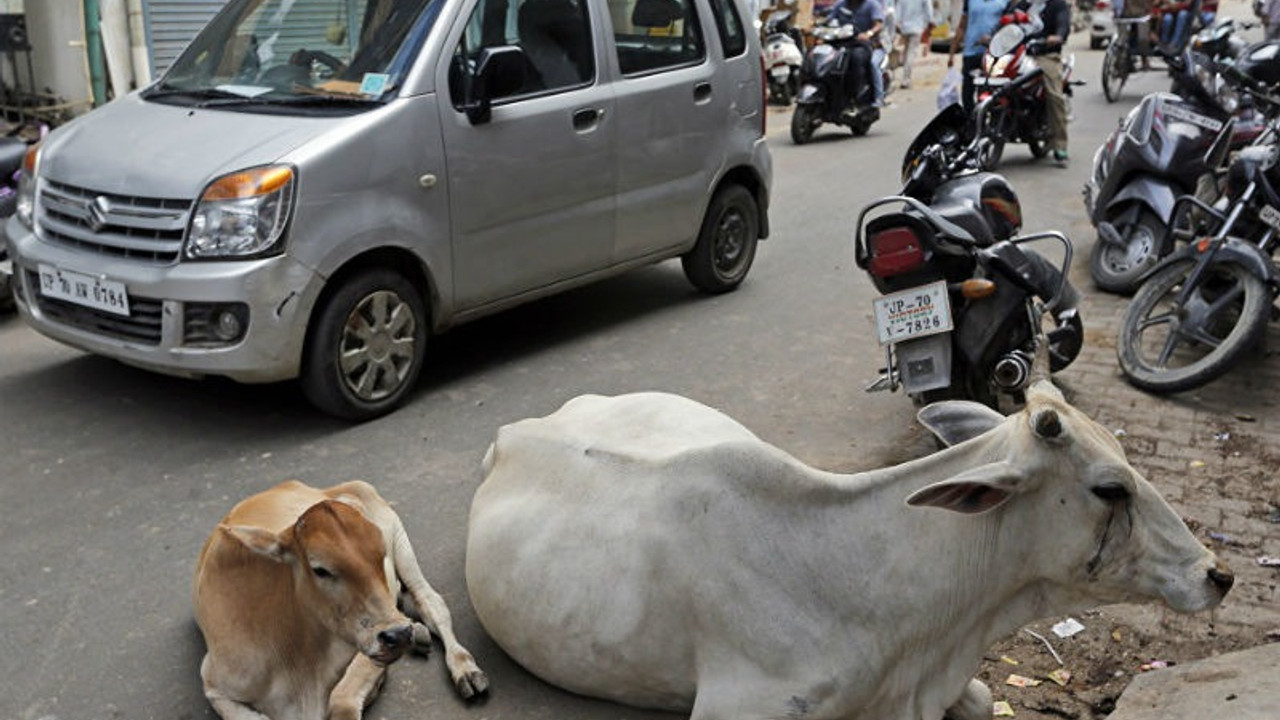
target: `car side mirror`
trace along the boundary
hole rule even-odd
[[[523,50],[514,46],[500,46],[482,49],[468,87],[464,109],[470,122],[474,125],[484,124],[490,121],[492,99],[514,94],[525,84],[525,60]]]

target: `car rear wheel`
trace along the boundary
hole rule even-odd
[[[325,299],[314,317],[304,357],[301,385],[308,400],[325,413],[345,420],[362,421],[386,414],[400,405],[415,384],[422,368],[427,338],[427,312],[421,293],[402,275],[389,269],[375,268],[362,271],[348,279]]]
[[[758,240],[758,207],[752,194],[742,185],[728,185],[718,190],[709,205],[695,246],[681,257],[684,272],[691,283],[704,292],[718,294],[733,290],[744,280],[753,262]]]

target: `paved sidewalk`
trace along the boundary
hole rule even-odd
[[[1107,720],[1274,720],[1280,716],[1280,643],[1245,650],[1140,676],[1132,682]]]

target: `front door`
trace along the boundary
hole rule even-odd
[[[612,262],[616,204],[615,114],[611,87],[601,81],[594,33],[595,21],[586,0],[478,0],[453,53],[449,102],[441,102],[453,234],[455,307],[463,312],[605,268]],[[458,69],[476,58],[483,47],[520,46],[526,58],[525,85],[509,96],[494,99],[490,122],[472,125],[460,108],[463,101]]]

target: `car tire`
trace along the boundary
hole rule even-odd
[[[353,275],[325,297],[313,317],[304,354],[300,383],[307,400],[326,414],[349,421],[363,421],[389,413],[400,405],[416,383],[424,361],[428,321],[426,304],[417,288],[400,273],[384,268],[370,268]]]
[[[753,262],[757,246],[759,225],[758,207],[753,195],[744,186],[732,184],[719,189],[710,202],[695,246],[681,257],[683,270],[689,281],[698,289],[709,294],[719,294],[734,290],[745,278]]]

